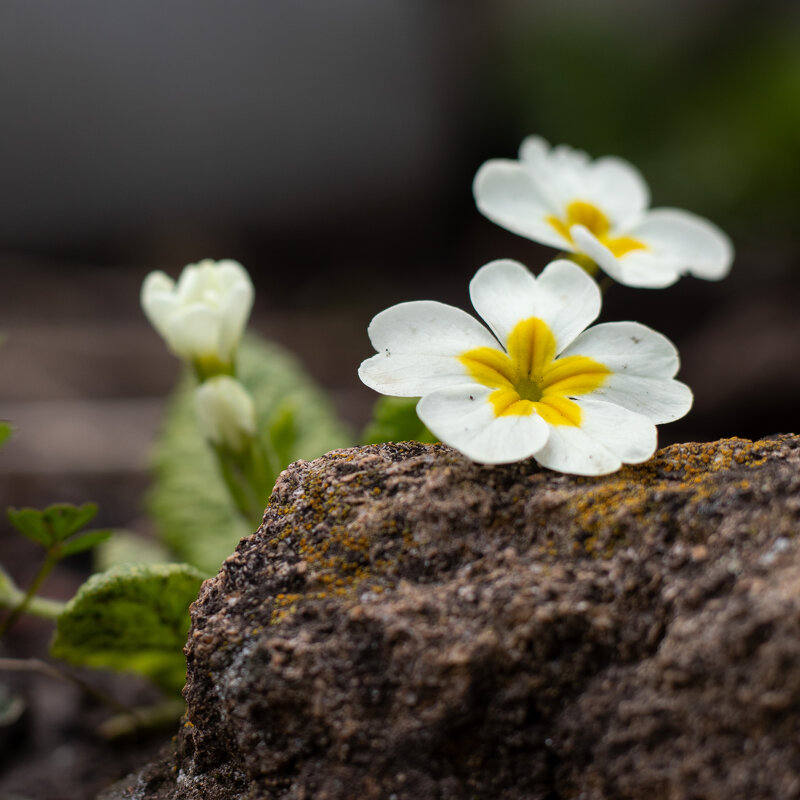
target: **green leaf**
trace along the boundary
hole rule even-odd
[[[186,564],[142,564],[117,566],[103,573],[93,575],[82,585],[58,619],[55,635],[50,650],[52,656],[74,665],[136,672],[148,677],[167,692],[179,692],[185,680],[185,661],[182,652],[189,626],[188,606],[197,596],[203,577],[197,570]]]
[[[92,548],[109,539],[112,534],[112,530],[96,530],[81,534],[73,538],[62,546],[61,551],[61,557],[64,558]]]
[[[206,573],[214,574],[242,537],[254,532],[237,511],[222,480],[213,452],[203,439],[196,422],[193,392],[195,380],[187,376],[175,392],[169,406],[161,438],[154,450],[155,481],[147,501],[161,540],[181,559],[195,565]],[[276,345],[249,336],[240,347],[237,376],[255,399],[258,431],[269,431],[272,423],[280,417],[280,408],[291,409],[294,431],[292,444],[282,433],[280,440],[287,443],[279,468],[298,458],[313,459],[332,449],[353,445],[348,432],[337,419],[326,395],[314,384],[294,358]]]
[[[94,566],[96,571],[105,571],[116,565],[128,563],[164,563],[170,561],[170,554],[164,546],[155,540],[129,530],[115,529],[111,538],[105,542],[101,543],[93,552]]]
[[[294,409],[285,404],[280,407],[270,421],[267,432],[268,440],[268,445],[282,467],[290,463],[292,449],[297,438]]]
[[[43,521],[53,533],[57,541],[63,541],[85,527],[97,514],[98,506],[94,503],[85,503],[79,507],[69,504],[55,504],[48,507],[42,512]]]
[[[65,540],[84,527],[97,514],[97,504],[87,503],[79,507],[69,504],[55,504],[41,510],[31,508],[15,509],[10,507],[7,511],[8,517],[13,526],[26,537],[47,547]]]
[[[384,396],[379,398],[376,402],[373,409],[373,419],[364,431],[363,438],[363,444],[374,444],[386,442],[417,441],[427,443],[434,443],[438,440],[425,426],[419,419],[416,412],[417,398],[405,398]]]
[[[13,508],[7,508],[7,516],[12,525],[22,534],[29,539],[46,547],[51,546],[55,541],[54,535],[45,524],[43,518],[43,512],[30,508],[17,509]]]
[[[0,421],[0,447],[5,444],[7,440],[11,437],[14,429],[10,422],[6,421]]]

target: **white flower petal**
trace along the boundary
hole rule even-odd
[[[418,415],[425,425],[443,442],[457,449],[473,461],[489,464],[511,463],[531,456],[543,446],[547,440],[549,426],[537,415],[512,415],[497,417],[488,398],[492,390],[477,384],[467,384],[439,390],[423,397],[417,407]]]
[[[627,234],[645,244],[654,257],[680,272],[689,272],[697,277],[709,280],[720,280],[729,273],[734,253],[733,246],[728,236],[709,221],[685,211],[665,208],[649,211],[640,222],[631,228]]]
[[[595,320],[600,312],[602,300],[600,291],[595,281],[579,266],[572,261],[561,259],[548,264],[536,281],[536,310],[533,316],[539,317],[548,324],[556,340],[557,353],[570,344],[576,336]]]
[[[656,424],[668,423],[681,418],[687,414],[693,404],[693,395],[688,386],[676,380],[652,378],[625,374],[611,374],[600,387],[591,393],[591,398],[602,400],[641,414]]]
[[[463,384],[469,377],[465,368],[455,357],[448,355],[429,355],[413,353],[391,353],[382,352],[362,362],[358,371],[359,379],[371,389],[383,394],[401,397],[419,397],[433,391],[450,386]]]
[[[435,301],[413,301],[395,305],[377,314],[368,326],[368,334],[371,342],[378,352],[389,350],[393,353],[414,353],[434,355],[457,355],[468,349],[485,346],[497,347],[497,341],[487,329],[471,315],[458,308]]]
[[[679,279],[681,273],[667,262],[654,256],[647,251],[641,250],[632,251],[621,257],[617,257],[585,227],[581,225],[576,225],[569,229],[577,250],[595,261],[601,269],[620,284],[638,288],[664,288],[673,284]]]
[[[495,159],[487,162],[480,167],[473,182],[473,191],[478,209],[493,222],[517,234],[541,243],[562,249],[572,250],[568,240],[548,221],[548,217],[557,213],[557,208],[536,176],[522,165],[515,161]]]
[[[601,295],[595,282],[582,268],[567,259],[551,262],[536,279],[525,266],[518,262],[506,259],[492,262],[480,268],[470,283],[470,297],[476,310],[503,343],[516,325],[523,320],[536,317],[545,321],[555,337],[558,351],[565,346],[598,316],[601,305]]]
[[[220,321],[219,315],[204,305],[198,303],[178,309],[169,321],[164,337],[168,344],[175,354],[187,359],[200,358],[210,356],[219,356],[218,348]]]
[[[211,262],[205,261],[197,264],[190,264],[185,266],[178,278],[175,289],[175,292],[181,305],[186,305],[196,302],[202,301],[206,282],[207,269],[202,269]]]
[[[376,391],[399,396],[419,396],[435,389],[467,381],[467,369],[456,359],[460,354],[477,347],[500,349],[497,341],[488,330],[473,317],[460,309],[433,301],[415,301],[392,306],[374,317],[367,331],[377,354],[363,362],[359,370],[361,380]]]
[[[519,149],[519,160],[528,167],[535,170],[541,168],[546,164],[550,151],[550,145],[543,137],[536,135],[528,135],[522,142]]]
[[[603,211],[610,221],[613,227],[630,224],[637,220],[649,205],[650,200],[649,189],[641,173],[630,163],[620,158],[610,156],[598,159],[587,166],[585,171],[586,195],[582,199],[594,204]]]
[[[470,297],[474,308],[489,326],[501,342],[505,342],[510,332],[519,321],[537,315],[537,280],[525,266],[513,260],[505,259],[488,263],[478,270],[469,285]]]
[[[254,301],[254,289],[248,275],[246,281],[241,280],[231,285],[223,296],[220,309],[221,325],[219,335],[218,349],[224,363],[232,360],[236,349],[246,327]]]
[[[160,335],[164,337],[164,331],[177,302],[173,295],[174,281],[162,271],[155,271],[148,274],[143,283],[140,295],[140,303],[147,318]]]
[[[230,259],[224,259],[219,261],[210,263],[216,265],[216,273],[221,286],[230,285],[236,281],[245,283],[252,284],[249,274],[240,262]]]
[[[654,424],[646,417],[611,404],[583,397],[576,400],[582,411],[581,426],[551,426],[547,444],[534,456],[541,465],[558,471],[581,475],[604,475],[615,471],[624,463],[639,463],[652,457],[657,445],[657,434]]]
[[[589,357],[603,364],[613,372],[652,378],[669,379],[675,375],[679,367],[678,353],[674,345],[667,337],[640,323],[623,321],[599,324],[582,333],[572,344],[561,353],[561,357],[576,355]]]

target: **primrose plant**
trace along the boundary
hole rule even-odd
[[[165,701],[147,709],[125,708],[108,696],[102,699],[119,713],[103,726],[107,733],[120,733],[179,715],[184,705],[177,699],[185,679],[185,661],[182,651],[189,625],[188,609],[204,578],[214,574],[239,539],[259,525],[278,471],[297,458],[313,458],[326,451],[353,443],[330,409],[327,400],[288,353],[254,336],[242,340],[255,295],[250,276],[239,263],[228,261],[188,264],[176,282],[160,271],[149,274],[139,295],[145,313],[170,348],[188,367],[170,401],[163,430],[155,449],[153,486],[148,506],[160,538],[152,542],[127,531],[83,530],[98,510],[95,504],[51,506],[45,509],[8,509],[8,519],[20,533],[44,549],[41,567],[27,587],[19,588],[8,573],[0,567],[0,640],[24,614],[40,616],[56,623],[49,654],[58,662],[0,657],[0,671],[31,669],[76,683],[96,697],[97,690],[61,664],[139,673],[164,690]],[[97,569],[66,604],[39,595],[47,576],[58,561],[93,548]],[[0,446],[11,434],[11,425],[0,421]],[[0,728],[5,723],[0,703]]]
[[[160,271],[149,273],[142,286],[141,303],[145,314],[171,350],[191,367],[198,381],[195,397],[195,408],[200,429],[216,454],[221,473],[239,511],[251,522],[258,526],[279,467],[258,435],[254,402],[248,390],[236,378],[237,351],[253,305],[254,289],[249,275],[239,262],[228,260],[217,262],[207,260],[186,266],[176,282]]]
[[[624,463],[640,463],[652,457],[657,445],[656,424],[677,420],[690,410],[693,395],[687,386],[673,379],[680,365],[677,350],[666,337],[637,322],[605,323],[589,328],[601,309],[601,293],[593,278],[602,269],[612,280],[635,287],[667,287],[686,274],[717,281],[729,272],[734,252],[728,237],[709,221],[679,209],[649,209],[649,190],[639,172],[623,159],[608,157],[592,162],[585,153],[563,146],[552,148],[540,137],[528,137],[522,144],[519,161],[491,160],[480,167],[472,185],[477,207],[491,220],[522,236],[563,250],[572,260],[554,260],[537,279],[521,264],[505,259],[481,267],[470,284],[471,301],[488,328],[458,309],[431,300],[398,304],[378,314],[369,325],[369,337],[378,354],[363,362],[358,373],[365,384],[387,396],[418,397],[417,414],[433,434],[477,462],[497,465],[532,457],[546,468],[581,475],[599,475],[616,471]]]
[[[358,370],[363,382],[381,394],[365,438],[371,442],[410,438],[447,443],[478,463],[500,464],[533,458],[544,468],[580,475],[602,475],[651,458],[657,446],[656,425],[682,418],[692,406],[691,389],[674,378],[680,365],[676,347],[661,334],[635,321],[594,323],[601,311],[601,288],[615,282],[642,288],[667,287],[686,274],[714,281],[727,275],[734,255],[730,240],[709,221],[677,209],[649,209],[649,190],[638,170],[620,158],[591,159],[584,153],[531,136],[523,142],[518,160],[490,160],[479,169],[472,185],[478,209],[491,220],[522,236],[559,249],[563,253],[536,277],[517,261],[495,260],[479,269],[469,285],[472,304],[485,324],[455,307],[428,300],[398,304],[376,315],[367,331],[376,351]],[[189,624],[188,609],[204,577],[214,574],[240,538],[258,527],[278,472],[288,464],[355,443],[322,394],[291,355],[245,331],[254,301],[253,282],[237,261],[206,261],[186,266],[176,281],[159,270],[146,276],[139,296],[146,317],[187,369],[172,397],[154,455],[154,479],[148,506],[160,540],[145,544],[124,532],[84,531],[97,509],[93,504],[9,511],[9,521],[44,550],[41,568],[27,590],[18,588],[0,568],[0,638],[27,612],[56,621],[50,655],[69,664],[140,672],[176,698],[186,674],[182,650]],[[100,567],[66,604],[38,597],[44,579],[59,559],[96,547]],[[30,668],[31,661],[0,658],[0,669]],[[158,707],[145,714],[128,710],[138,721],[163,719]],[[0,422],[0,446],[11,433],[10,425]]]

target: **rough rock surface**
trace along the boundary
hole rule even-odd
[[[532,462],[495,468],[472,464],[447,447],[405,443],[333,452],[311,463],[298,462],[281,475],[259,531],[244,541],[200,592],[188,643],[187,717],[173,751],[117,787],[108,797],[316,800],[423,800],[603,798],[779,800],[800,795],[800,437],[783,436],[761,441],[732,440],[667,447],[648,463],[602,478],[576,478],[542,470]]]

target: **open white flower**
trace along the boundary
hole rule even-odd
[[[422,398],[417,407],[419,417],[440,440],[480,463],[509,463],[533,456],[545,467],[574,474],[599,475],[615,471],[623,464],[644,462],[654,453],[657,441],[655,424],[676,420],[686,414],[693,402],[689,387],[673,379],[679,365],[677,351],[668,338],[636,322],[605,323],[583,331],[599,314],[602,299],[596,283],[577,264],[566,260],[552,261],[537,279],[521,263],[499,259],[480,268],[469,285],[472,303],[491,331],[461,309],[432,301],[403,302],[378,314],[369,325],[369,337],[378,354],[362,362],[358,375],[365,384],[382,394]]]
[[[218,375],[205,381],[195,389],[195,404],[198,421],[201,429],[206,438],[215,445],[225,447],[234,452],[243,452],[256,434],[256,420],[253,400],[246,388],[237,380],[227,375]]]
[[[473,190],[478,208],[489,219],[515,233],[541,243],[588,258],[618,282],[632,287],[659,288],[669,286],[686,273],[709,280],[719,280],[728,274],[733,258],[733,247],[728,237],[712,223],[686,211],[668,208],[648,210],[649,190],[639,171],[628,162],[616,157],[603,157],[591,162],[586,153],[562,145],[552,148],[540,137],[532,136],[523,140],[518,160],[494,159],[482,165],[474,179]]]
[[[205,260],[199,263],[186,265],[176,283],[162,271],[151,272],[144,281],[141,293],[141,304],[148,319],[176,355],[193,362],[201,377],[231,371],[236,351],[248,319],[254,299],[254,289],[249,275],[242,265],[232,260],[215,261]]]

